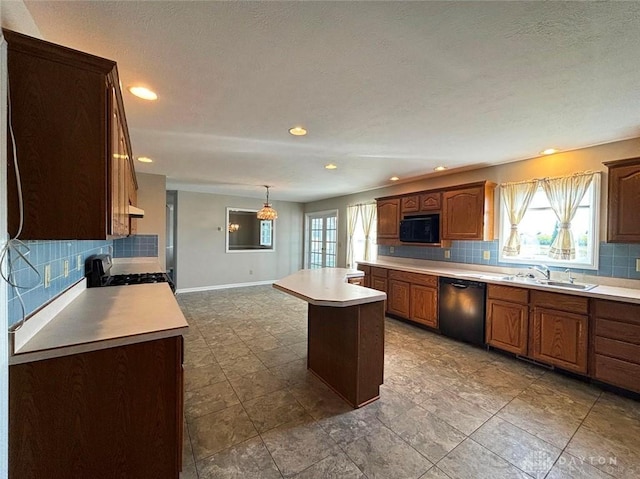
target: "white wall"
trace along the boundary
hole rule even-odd
[[[601,241],[606,238],[607,190],[607,169],[602,163],[627,158],[640,157],[640,137],[587,148],[541,157],[466,171],[441,174],[432,174],[421,179],[355,194],[305,204],[305,213],[334,209],[339,209],[339,221],[338,266],[344,266],[346,262],[346,209],[348,205],[372,201],[376,198],[485,180],[499,183],[551,176],[558,176],[588,170],[604,172],[602,184],[600,234]],[[499,194],[496,194],[494,209],[495,213],[495,231],[499,231]]]
[[[197,288],[205,288],[227,285],[272,281],[288,275],[302,268],[303,245],[302,241],[304,216],[303,205],[299,203],[273,201],[273,206],[278,212],[278,218],[275,223],[275,252],[225,252],[226,214],[226,207],[259,209],[262,205],[260,199],[178,191],[177,236],[177,290]]]
[[[164,271],[165,268],[166,256],[165,254],[166,238],[166,176],[140,173],[136,173],[138,185],[137,198],[137,206],[145,211],[144,218],[137,219],[137,234],[151,234],[158,235],[158,260]]]

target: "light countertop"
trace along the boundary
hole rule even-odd
[[[185,332],[188,325],[168,284],[164,283],[154,283],[135,285],[106,287],[85,289],[76,298],[53,317],[30,339],[9,357],[10,364],[16,364],[86,352],[180,335]]]
[[[441,263],[433,265],[422,264],[417,260],[413,260],[414,264],[405,263],[404,260],[397,261],[384,259],[373,261],[358,261],[359,264],[375,266],[403,271],[466,279],[493,284],[539,290],[616,301],[640,304],[640,289],[614,286],[599,285],[592,289],[584,291],[552,286],[540,285],[528,282],[511,281],[500,279],[508,274],[497,271],[475,270],[443,265]]]
[[[154,257],[144,261],[124,261],[114,258],[114,260],[110,274],[112,275],[127,274],[159,273],[165,271],[160,265],[156,257]]]
[[[324,268],[318,269],[301,270],[274,283],[273,287],[304,300],[311,304],[319,306],[344,307],[380,301],[385,301],[386,293],[356,285],[347,283],[348,277],[358,277],[364,275],[359,270],[340,268]]]

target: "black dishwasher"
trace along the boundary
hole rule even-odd
[[[485,306],[486,284],[481,282],[471,281],[444,277],[440,277],[439,284],[439,328],[442,334],[472,344],[481,345],[485,344]]]

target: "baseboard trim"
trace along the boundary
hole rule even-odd
[[[176,294],[207,291],[225,289],[246,287],[264,285],[272,284],[277,280],[268,280],[264,281],[251,282],[243,283],[239,283],[219,285],[203,286],[204,287],[185,288],[177,289]]]

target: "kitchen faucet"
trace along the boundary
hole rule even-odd
[[[544,276],[546,280],[550,280],[550,275],[551,271],[550,270],[546,265],[542,264],[541,264],[537,266],[531,266],[528,268],[538,272]]]

